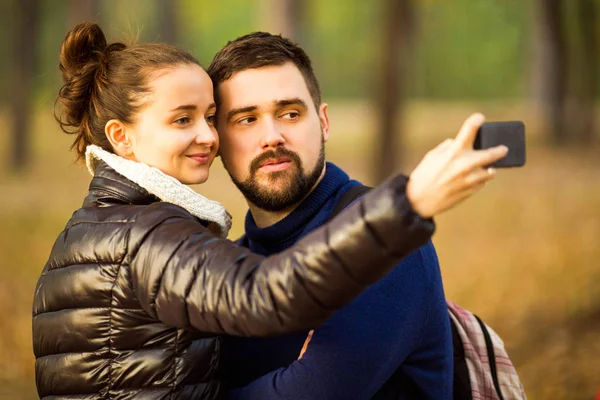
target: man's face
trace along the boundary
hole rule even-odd
[[[246,70],[236,73],[229,79],[221,83],[218,88],[219,99],[217,125],[220,138],[220,154],[224,165],[237,187],[252,204],[267,211],[278,211],[286,209],[301,201],[317,182],[324,169],[324,143],[328,140],[329,128],[326,104],[322,104],[317,112],[302,74],[292,62],[278,66],[272,66]]]

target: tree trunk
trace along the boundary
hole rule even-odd
[[[411,0],[386,0],[383,10],[383,36],[380,60],[380,73],[375,75],[377,80],[375,87],[377,88],[376,103],[380,121],[380,131],[377,142],[375,169],[375,182],[380,182],[393,173],[402,160],[401,147],[403,133],[395,122],[401,120],[406,98],[406,84],[408,75],[410,71],[409,64],[411,59],[410,55],[412,47],[414,16],[414,6]]]
[[[99,16],[100,11],[99,0],[70,0],[68,14],[69,25],[69,29],[71,29],[78,24],[89,20],[93,20],[99,23],[100,15]]]
[[[280,34],[285,37],[303,44],[303,28],[305,24],[306,9],[308,0],[260,0],[259,14],[262,19],[260,22],[261,29],[265,29],[274,34]]]
[[[29,162],[30,142],[30,133],[32,116],[36,114],[30,111],[33,105],[34,76],[36,61],[37,28],[39,24],[39,0],[21,0],[16,2],[15,27],[13,34],[13,56],[14,66],[11,95],[11,104],[13,120],[13,135],[11,161],[11,168],[16,171],[23,170]]]
[[[546,128],[549,132],[551,142],[556,145],[564,144],[568,141],[565,120],[565,104],[567,77],[567,58],[565,41],[564,22],[562,16],[562,0],[536,0],[536,4],[535,61],[534,89],[536,98],[540,105]]]
[[[157,0],[157,4],[158,22],[160,38],[160,42],[176,45],[178,38],[176,26],[175,5],[173,0]]]
[[[574,125],[573,139],[576,144],[584,146],[589,145],[595,140],[595,109],[596,91],[598,80],[599,67],[598,62],[598,48],[596,27],[597,19],[597,11],[593,0],[578,0],[577,3],[579,36],[578,37],[581,42],[579,49],[581,52],[579,69],[579,75],[581,80],[578,88],[576,102],[570,125]]]

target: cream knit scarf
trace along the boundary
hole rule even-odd
[[[93,177],[98,161],[103,161],[118,173],[143,188],[163,201],[177,205],[185,209],[193,215],[202,220],[211,222],[212,228],[216,227],[218,236],[226,237],[232,224],[231,216],[220,203],[208,199],[172,177],[155,168],[145,164],[125,159],[112,153],[106,151],[95,145],[89,145],[86,149],[86,165]]]

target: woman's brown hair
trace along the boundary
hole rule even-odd
[[[117,42],[108,44],[105,35],[98,25],[90,22],[85,22],[74,27],[66,36],[62,43],[60,51],[60,69],[62,73],[63,83],[56,102],[55,117],[64,132],[75,135],[72,147],[76,149],[78,158],[85,158],[85,150],[88,145],[95,144],[112,153],[113,151],[104,131],[106,123],[113,118],[127,124],[133,123],[136,113],[146,104],[145,97],[151,93],[148,83],[155,74],[166,68],[191,64],[199,65],[198,61],[189,53],[168,44],[136,44],[129,46]]]

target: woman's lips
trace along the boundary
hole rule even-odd
[[[210,158],[210,153],[197,153],[199,154],[194,154],[188,155],[186,156],[193,160],[201,164],[205,164],[209,162]]]

